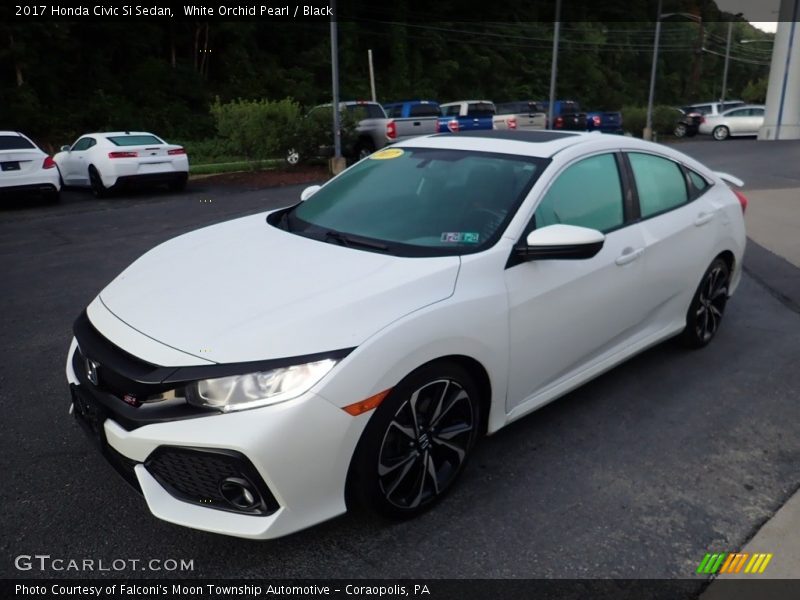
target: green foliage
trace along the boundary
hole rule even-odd
[[[652,122],[654,132],[660,135],[671,134],[675,126],[679,113],[673,107],[665,105],[658,105],[653,107]],[[624,130],[637,137],[641,137],[644,128],[646,124],[646,118],[647,108],[644,106],[624,106],[622,109],[623,125]]]
[[[755,104],[762,104],[766,101],[767,85],[767,78],[763,77],[754,81],[749,81],[747,85],[742,92],[741,97],[745,102]]]
[[[215,121],[217,133],[222,143],[233,153],[251,160],[270,158],[280,155],[289,145],[293,139],[295,125],[300,118],[300,105],[288,98],[279,101],[259,100],[237,100],[223,104],[217,97],[210,109]]]

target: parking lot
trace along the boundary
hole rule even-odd
[[[159,521],[95,451],[70,415],[64,364],[74,319],[104,285],[141,253],[164,240],[202,226],[295,202],[303,185],[260,190],[196,180],[185,193],[141,192],[96,201],[88,192],[66,191],[61,205],[5,208],[0,211],[0,248],[3,289],[1,396],[5,410],[0,463],[6,480],[0,498],[5,511],[1,576],[83,576],[68,572],[18,572],[13,557],[24,553],[110,561],[120,558],[194,559],[194,571],[178,573],[186,577],[502,577],[555,578],[596,577],[689,578],[707,550],[740,548],[800,485],[800,405],[797,401],[800,384],[800,317],[753,269],[771,269],[770,257],[749,265],[717,339],[706,349],[690,353],[671,343],[662,344],[482,442],[456,491],[434,510],[409,523],[390,523],[352,514],[280,540],[253,542],[193,531]],[[720,143],[698,140],[681,142],[679,149],[747,180],[751,170],[756,187],[800,185],[790,167],[800,145],[763,144],[748,140]],[[126,571],[115,576],[172,576],[177,573]]]

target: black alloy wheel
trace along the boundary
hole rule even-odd
[[[728,289],[730,277],[730,271],[726,262],[720,258],[716,258],[704,275],[688,310],[686,327],[681,337],[683,342],[689,347],[698,348],[706,346],[717,334],[724,312],[728,297]]]
[[[422,367],[405,378],[387,397],[372,416],[356,451],[348,484],[350,498],[383,515],[395,518],[410,518],[429,508],[448,492],[462,471],[478,436],[480,419],[479,392],[470,375],[459,365],[443,361]]]

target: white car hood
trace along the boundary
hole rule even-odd
[[[446,299],[453,293],[460,264],[458,256],[427,258],[398,257],[321,242],[280,230],[266,223],[265,213],[208,227],[173,239],[147,252],[112,281],[99,295],[99,300],[115,317],[152,340],[198,358],[197,364],[240,362],[284,358],[355,347],[389,323],[427,305]],[[116,337],[118,346],[146,361],[147,348],[131,336],[129,345]],[[101,322],[94,325],[103,333]]]

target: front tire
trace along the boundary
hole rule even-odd
[[[676,138],[681,138],[687,135],[687,128],[685,124],[681,123],[680,123],[675,126],[675,127],[673,132]]]
[[[428,509],[444,497],[461,474],[477,438],[481,422],[479,391],[471,376],[458,364],[448,361],[439,361],[422,367],[411,373],[395,387],[373,414],[358,444],[348,479],[348,500],[387,517],[400,519],[411,518]]]
[[[706,271],[688,309],[686,319],[686,326],[681,335],[681,340],[684,345],[691,348],[700,348],[708,345],[715,336],[719,328],[724,312],[728,297],[728,289],[730,278],[730,270],[727,263],[720,258],[716,258]]]
[[[287,150],[286,159],[287,164],[292,166],[296,166],[300,161],[300,154],[296,149],[292,148]]]
[[[713,138],[718,141],[722,141],[727,139],[730,134],[729,128],[723,125],[715,127],[712,133]]]
[[[362,140],[356,147],[356,160],[359,161],[369,156],[376,151],[373,143],[368,140]]]

